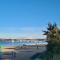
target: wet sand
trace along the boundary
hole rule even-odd
[[[32,60],[30,58],[35,54],[39,52],[42,52],[46,50],[46,46],[37,46],[39,47],[35,46],[25,46],[21,47],[15,47],[17,48],[13,51],[16,52],[14,56],[12,58],[12,55],[7,54],[4,59],[0,59],[1,60]]]
[[[30,58],[35,54],[39,52],[42,52],[46,50],[46,47],[45,46],[41,47],[43,46],[39,46],[37,49],[37,46],[30,46],[28,47],[22,47],[21,49],[17,50],[16,56],[15,60],[32,60]]]

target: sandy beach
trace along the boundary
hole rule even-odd
[[[17,51],[16,55],[15,60],[32,60],[30,58],[35,54],[39,52],[42,52],[46,50],[46,47],[45,46],[41,47],[43,46],[38,46],[38,49],[37,46],[29,46],[25,47],[25,46],[17,50],[15,51]]]
[[[7,54],[2,56],[5,57],[1,60],[32,60],[30,58],[35,54],[39,52],[42,52],[46,50],[46,47],[44,46],[37,46],[39,47],[35,46],[25,46],[21,47],[16,47],[16,49],[12,50],[14,49],[9,49],[12,53],[12,51],[15,52],[16,52],[14,56],[10,54],[10,56],[8,52],[10,51],[4,53]],[[12,58],[12,56],[13,56],[13,57]]]

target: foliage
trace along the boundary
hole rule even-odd
[[[50,24],[49,22],[48,26],[47,31],[44,31],[44,35],[48,36],[47,37],[48,45],[47,46],[47,50],[55,53],[55,52],[59,53],[60,51],[60,30],[57,26],[57,24]]]
[[[36,58],[36,57],[40,59],[38,60],[60,60],[60,29],[58,28],[56,23],[53,24],[49,23],[48,26],[47,31],[44,31],[44,35],[48,36],[47,37],[47,41],[48,43],[47,47],[47,51],[46,51],[42,53],[38,53],[32,57],[35,58]],[[34,60],[35,59],[33,59],[33,60]]]

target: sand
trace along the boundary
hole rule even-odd
[[[17,50],[17,52],[15,60],[30,60],[30,59],[34,54],[42,52],[46,50],[46,47],[44,45],[43,47],[39,46],[38,48],[35,46],[30,46],[28,47],[23,47],[19,50]]]
[[[33,55],[37,53],[42,52],[46,50],[46,47],[45,46],[42,47],[42,46],[39,46],[37,47],[37,46],[23,46],[23,47],[16,47],[16,49],[13,51],[17,53],[12,57],[9,54],[8,56],[5,56],[6,58],[5,59],[2,59],[2,60],[31,60],[30,58],[31,58]],[[9,56],[10,56],[10,57]],[[1,59],[0,60],[1,60]]]

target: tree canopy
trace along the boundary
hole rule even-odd
[[[49,50],[53,52],[59,52],[60,50],[60,30],[55,22],[54,24],[49,23],[48,26],[47,31],[44,31],[44,35],[48,36],[47,37],[48,44],[47,47],[48,52]]]

